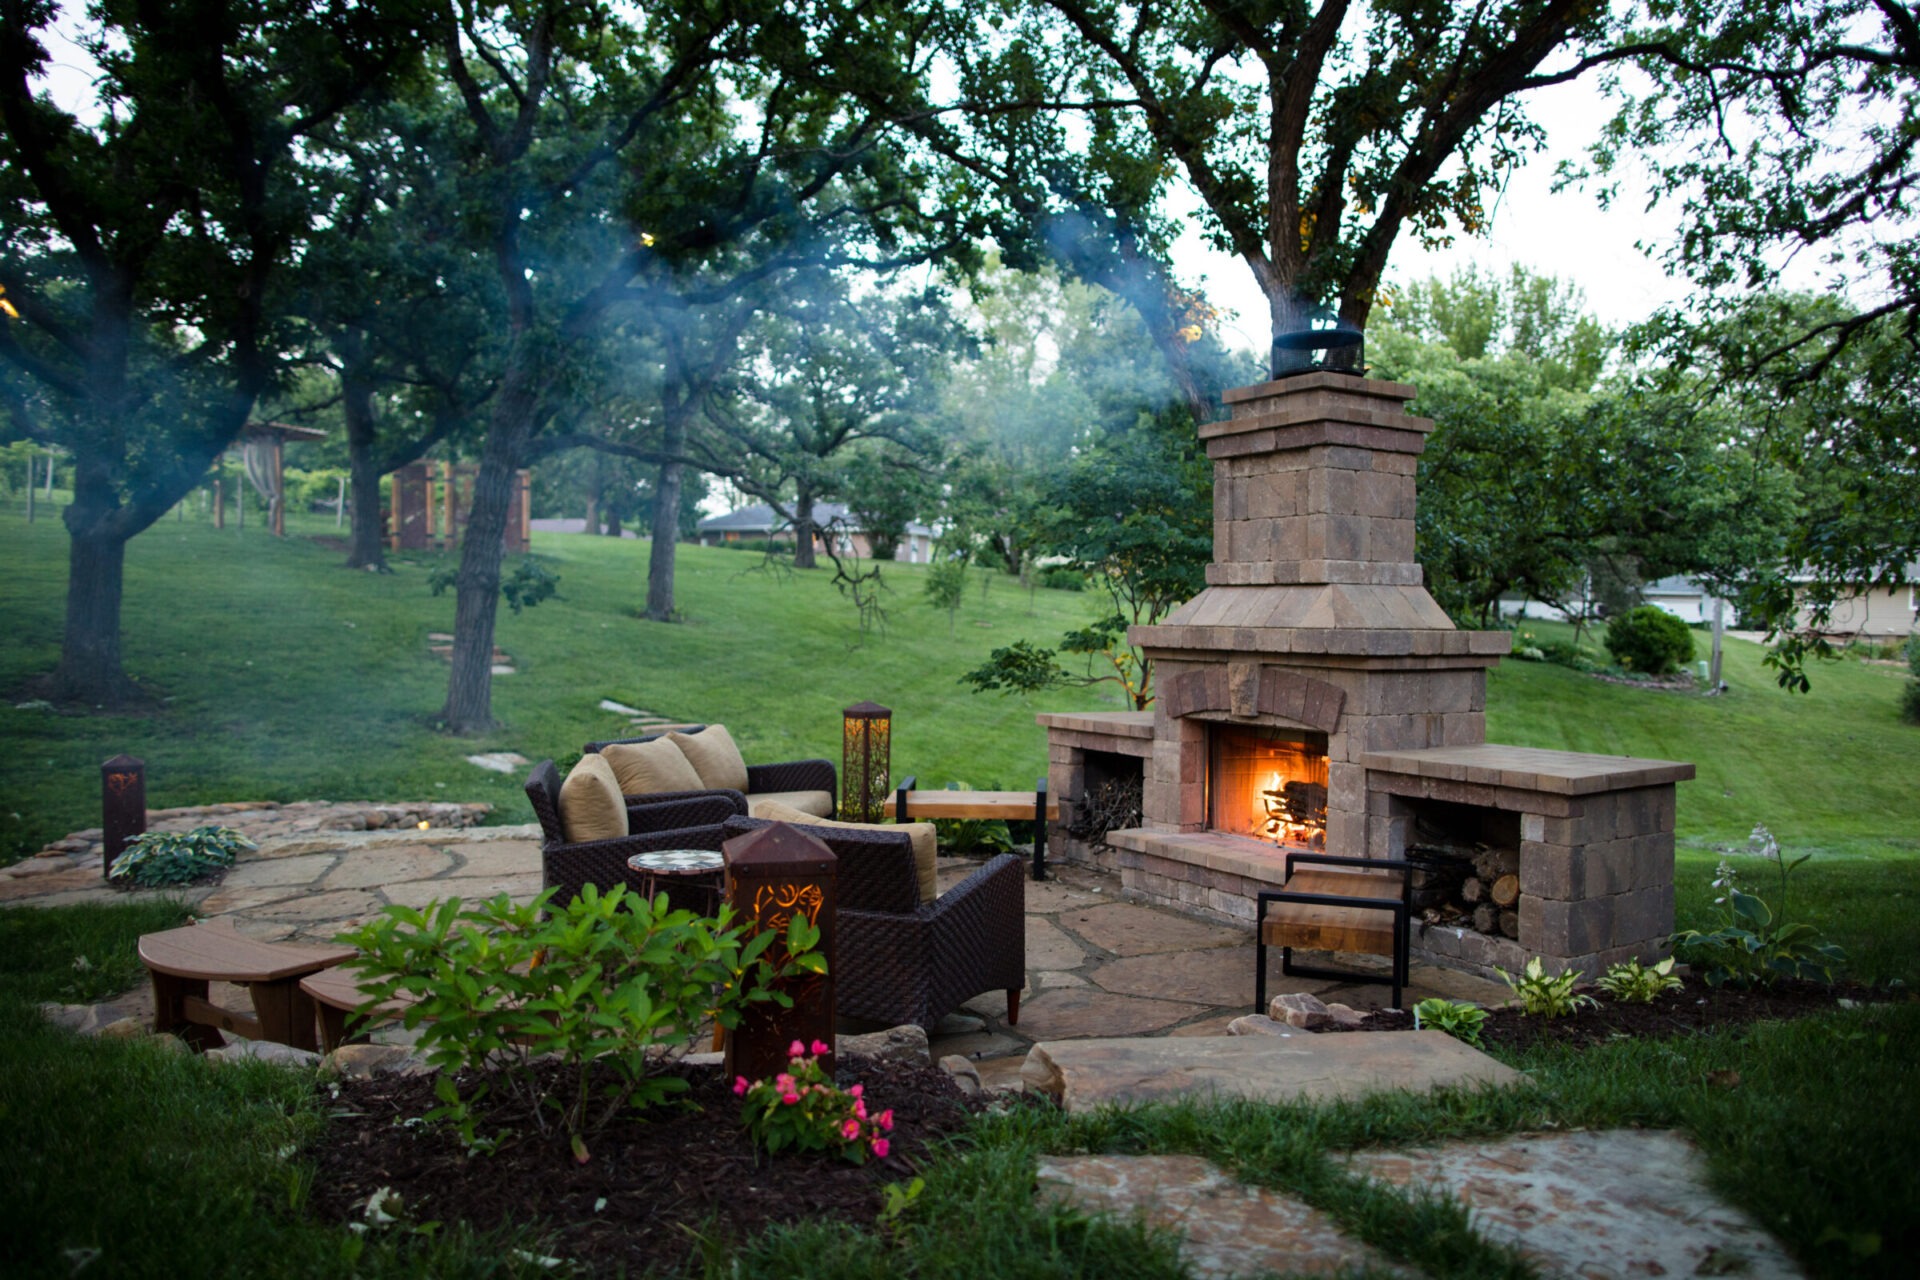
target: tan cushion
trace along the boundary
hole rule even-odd
[[[763,803],[782,805],[822,818],[832,817],[834,805],[831,793],[824,791],[792,791],[788,792],[768,792],[748,796],[749,816],[760,817],[758,807]]]
[[[922,904],[933,902],[938,896],[936,865],[937,853],[937,837],[935,825],[931,822],[892,824],[879,828],[899,831],[908,835],[911,843],[920,900]],[[821,827],[853,828],[867,830],[877,829],[874,825],[830,820],[795,809],[780,803],[761,799],[754,803],[752,816],[766,820]]]
[[[668,736],[692,766],[705,788],[724,788],[745,792],[748,787],[748,772],[744,758],[725,727],[715,724],[696,734],[672,732]]]
[[[629,796],[708,789],[687,758],[669,738],[659,738],[648,742],[625,744],[610,744],[602,748],[600,754],[610,766],[622,793]]]
[[[586,753],[572,769],[561,786],[558,803],[564,838],[571,843],[623,837],[629,834],[628,815],[619,783],[610,764],[600,754]]]

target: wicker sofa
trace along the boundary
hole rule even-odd
[[[807,759],[787,762],[747,766],[748,781],[745,793],[730,789],[717,789],[705,794],[721,794],[738,799],[737,814],[749,815],[754,799],[777,797],[796,803],[791,797],[822,792],[826,793],[828,813],[819,816],[830,816],[837,801],[837,775],[833,763],[825,759]],[[664,735],[651,734],[638,737],[585,743],[582,751],[599,752],[606,746],[651,742]],[[696,734],[706,729],[706,725],[697,725],[681,731]],[[650,801],[663,798],[660,794],[643,797]],[[693,793],[672,793],[672,798]]]
[[[738,793],[698,792],[652,797],[627,804],[629,836],[583,842],[568,842],[559,809],[561,779],[551,759],[536,765],[525,782],[525,790],[541,826],[543,886],[558,889],[555,900],[564,903],[577,896],[583,886],[590,883],[604,891],[622,883],[637,891],[640,880],[628,869],[627,860],[635,854],[671,849],[719,849],[725,836],[721,823],[746,811]]]
[[[1017,1023],[1020,993],[1025,981],[1024,873],[1019,857],[999,854],[934,902],[921,904],[910,841],[905,833],[884,826],[862,829],[792,825],[824,842],[837,855],[837,939],[836,1006],[840,1015],[894,1024],[915,1023],[928,1031],[966,1000],[992,990],[1006,991],[1009,1023]],[[765,820],[735,816],[724,820],[723,833],[729,838],[772,825]]]

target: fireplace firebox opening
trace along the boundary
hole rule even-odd
[[[1322,850],[1326,847],[1328,766],[1328,737],[1325,733],[1253,726],[1209,724],[1208,779],[1208,827],[1219,832],[1262,839],[1280,845]]]

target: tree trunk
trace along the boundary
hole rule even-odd
[[[342,378],[342,403],[348,447],[352,519],[347,563],[348,568],[386,571],[381,504],[379,494],[380,465],[374,454],[375,429],[370,385],[350,374]]]
[[[796,569],[811,569],[817,567],[814,546],[814,527],[812,518],[814,502],[812,486],[802,479],[797,484],[797,493],[792,524],[795,536],[793,563]]]
[[[60,661],[51,678],[51,700],[109,707],[121,705],[137,691],[123,671],[121,651],[121,610],[126,537],[111,525],[111,509],[88,511],[77,502],[66,517],[70,533],[69,575],[64,636]]]
[[[477,734],[495,726],[491,711],[492,659],[506,524],[517,464],[531,435],[538,394],[523,363],[516,371],[511,360],[489,428],[474,486],[462,543],[448,695],[440,717],[448,731]]]
[[[656,481],[652,519],[647,598],[645,615],[648,620],[665,622],[673,619],[678,525],[680,517],[683,463],[668,461],[661,464]],[[685,446],[686,418],[683,403],[667,414],[661,450],[671,457],[679,454]]]

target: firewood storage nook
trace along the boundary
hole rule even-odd
[[[1498,746],[1485,742],[1486,671],[1508,651],[1507,633],[1459,631],[1426,591],[1414,555],[1415,463],[1432,423],[1404,412],[1413,387],[1338,373],[1314,372],[1227,393],[1230,416],[1200,428],[1216,474],[1214,555],[1204,591],[1158,624],[1129,631],[1155,664],[1156,701],[1151,712],[1041,714],[1050,736],[1050,790],[1061,799],[1058,855],[1118,870],[1125,890],[1146,900],[1251,925],[1255,893],[1282,884],[1289,850],[1410,858],[1419,865],[1411,945],[1414,957],[1483,973],[1517,969],[1533,954],[1593,973],[1622,958],[1654,959],[1672,926],[1675,784],[1694,775],[1692,764]],[[1138,825],[1112,825],[1132,762],[1140,767]]]

